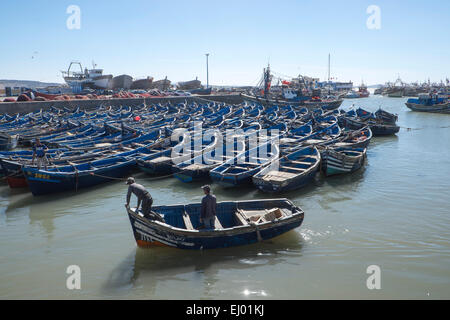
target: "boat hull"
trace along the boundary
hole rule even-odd
[[[281,105],[300,106],[304,106],[311,110],[324,106],[326,106],[328,110],[333,110],[339,108],[343,101],[343,99],[341,99],[330,101],[294,101],[282,100],[274,99],[276,100],[241,94],[241,97],[245,100],[251,102],[255,102],[264,105]]]
[[[393,135],[399,132],[400,128],[399,126],[395,125],[372,124],[371,124],[369,124],[369,126],[374,136]]]
[[[152,164],[147,162],[142,161],[138,161],[138,168],[143,172],[149,175],[167,175],[171,173],[172,171],[172,162]]]
[[[141,213],[136,214],[135,210],[128,208],[127,210],[135,239],[138,246],[144,248],[150,248],[156,246],[166,246],[181,249],[195,250],[224,248],[252,244],[257,242],[274,238],[298,227],[302,224],[304,217],[304,212],[298,212],[282,219],[277,219],[271,222],[255,225],[240,226],[213,230],[210,229],[190,230],[175,228],[165,223],[144,218]],[[163,214],[166,207],[155,207],[151,209],[158,213]],[[272,200],[263,200],[261,201],[247,201],[250,203],[255,203],[254,210],[257,202],[269,202]],[[222,205],[218,202],[218,213],[222,210]],[[273,200],[276,203],[283,200]]]
[[[257,182],[254,181],[254,183],[257,187],[260,190],[267,193],[279,193],[286,192],[302,188],[306,186],[312,182],[318,170],[318,166],[313,170],[312,170],[307,174],[300,177],[294,179],[286,184],[281,184],[265,183],[262,179]]]
[[[326,176],[329,176],[343,174],[354,172],[358,170],[363,166],[366,155],[366,150],[363,151],[360,156],[354,157],[350,157],[340,152],[327,150],[322,153],[322,170]]]
[[[214,171],[210,171],[209,175],[213,182],[225,188],[232,188],[240,186],[251,185],[253,175],[257,173],[259,170],[253,170],[241,173],[242,174],[236,175],[226,175],[228,174],[222,175],[218,174]]]
[[[399,132],[400,127],[394,124],[382,124],[370,122],[366,123],[361,122],[344,117],[339,119],[339,124],[349,129],[354,130],[360,130],[366,126],[370,126],[369,127],[372,132],[373,136],[393,135]]]
[[[131,161],[101,170],[86,172],[66,174],[62,174],[57,172],[41,171],[34,168],[24,168],[23,171],[32,195],[37,196],[65,191],[78,191],[79,189],[91,187],[100,184],[113,181],[115,179],[122,178],[128,174],[135,166],[135,161]]]
[[[25,177],[21,176],[11,176],[6,178],[8,184],[11,189],[20,188],[24,188],[28,187],[27,181],[26,181]]]
[[[16,135],[11,136],[7,135],[0,135],[0,151],[6,151],[14,149],[17,145],[19,137]]]
[[[252,179],[254,185],[261,191],[271,193],[276,193],[285,192],[302,188],[309,184],[314,178],[320,167],[321,156],[317,148],[313,147],[306,147],[288,154],[275,162],[271,165],[264,168],[256,175]]]
[[[209,179],[209,169],[201,170],[187,170],[183,169],[185,170],[176,170],[176,172],[174,172],[174,177],[181,181],[185,183],[207,180]]]
[[[403,91],[401,90],[397,91],[396,91],[389,93],[388,92],[388,97],[396,98],[400,98],[403,97]]]
[[[447,103],[430,105],[419,104],[413,103],[406,103],[406,106],[410,109],[414,111],[421,112],[442,113],[446,113],[446,114],[450,113],[450,102]]]

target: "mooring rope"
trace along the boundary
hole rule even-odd
[[[405,129],[408,131],[417,130],[421,130],[425,128],[413,128],[407,127],[399,126],[400,128]]]
[[[1,178],[1,179],[6,180],[6,179],[19,173],[23,170],[20,169],[18,170],[17,170],[14,172]]]
[[[126,178],[120,178],[108,176],[102,175],[97,174],[93,172],[90,173],[91,176],[95,176],[107,179],[115,180],[120,181],[125,181],[128,179]],[[163,176],[159,176],[150,178],[148,177],[141,178],[138,180],[145,180],[149,181],[158,180],[173,176],[176,173],[171,173],[171,174]]]

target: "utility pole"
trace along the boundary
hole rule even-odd
[[[207,90],[209,87],[209,70],[208,61],[209,53],[204,54],[206,55],[206,59],[207,75]]]
[[[328,82],[330,82],[330,55],[329,53],[328,60]]]

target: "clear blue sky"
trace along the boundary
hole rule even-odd
[[[293,0],[230,0],[224,1],[182,0],[130,0],[126,1],[86,0],[17,0],[2,2],[0,10],[1,43],[0,58],[0,79],[22,79],[63,82],[60,71],[67,68],[71,60],[78,60],[90,68],[93,60],[109,74],[117,75],[125,73],[137,77],[152,76],[159,80],[166,76],[174,82],[198,78],[206,83],[206,53],[210,53],[210,85],[255,85],[268,61],[276,73],[292,76],[303,74],[323,79],[327,77],[327,54],[331,52],[331,75],[342,81],[352,80],[357,86],[362,78],[367,85],[396,80],[398,74],[405,81],[443,80],[450,75],[450,1],[446,0],[387,0],[347,0],[333,1]],[[81,7],[81,30],[70,30],[66,28],[67,7],[72,4]],[[367,7],[373,4],[379,6],[381,13],[381,30],[370,30],[366,27]]]

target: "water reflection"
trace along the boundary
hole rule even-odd
[[[64,214],[57,209],[59,208],[53,208],[55,209],[50,211],[48,210],[42,210],[42,206],[29,206],[29,217],[30,225],[36,225],[42,228],[48,240],[52,240],[55,229],[54,219],[59,215]]]
[[[245,186],[241,186],[234,188],[229,188],[225,187],[215,184],[211,186],[215,193],[219,193],[222,196],[231,199],[253,199],[264,198],[253,185]]]
[[[133,288],[139,287],[145,289],[146,299],[155,296],[157,285],[172,280],[201,282],[203,287],[203,295],[211,298],[212,290],[217,291],[215,284],[221,279],[219,273],[223,271],[248,269],[253,271],[261,267],[272,266],[279,264],[293,263],[293,257],[302,257],[301,251],[306,242],[298,231],[291,231],[277,238],[252,245],[221,249],[198,251],[182,250],[170,248],[164,248],[144,249],[136,248],[109,274],[108,279],[103,288],[104,294],[125,294]]]
[[[396,135],[391,135],[389,136],[380,136],[374,137],[372,138],[368,147],[368,151],[373,148],[375,147],[384,146],[382,147],[391,146],[396,144],[400,141],[398,136]]]
[[[111,193],[110,190],[114,190],[117,183],[107,183],[96,187],[86,188],[75,191],[68,191],[46,195],[34,196],[29,192],[24,194],[19,197],[11,197],[6,211],[11,211],[20,208],[38,205],[46,205],[65,204],[67,208],[71,207],[71,208],[79,206],[86,207],[98,203],[99,197],[98,191],[101,191],[100,195],[103,200],[108,200],[115,197],[115,192]]]
[[[366,159],[362,167],[353,173],[337,175],[327,177],[322,174],[319,177],[319,182],[321,186],[328,185],[333,188],[337,188],[343,186],[347,186],[346,190],[349,191],[358,189],[359,184],[364,181],[364,178],[366,174],[368,163],[368,159]]]

